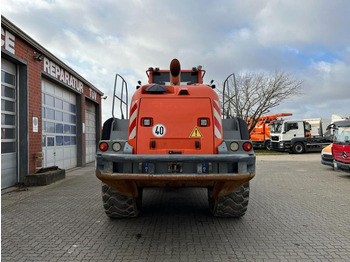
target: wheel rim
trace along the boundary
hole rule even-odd
[[[303,152],[303,146],[299,144],[298,143],[295,147],[296,152],[301,153]]]

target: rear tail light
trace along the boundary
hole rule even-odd
[[[209,118],[200,118],[199,121],[199,126],[204,127],[209,126]]]
[[[142,125],[145,126],[151,126],[152,124],[152,118],[143,118],[142,121]]]
[[[230,149],[233,151],[237,151],[239,148],[239,144],[236,142],[232,142],[230,145]]]
[[[103,142],[99,144],[99,149],[104,152],[105,151],[109,150],[108,149],[108,144],[105,142]]]
[[[252,144],[249,142],[245,142],[243,145],[243,149],[246,151],[250,151],[252,148]]]
[[[117,142],[113,144],[112,147],[115,152],[117,152],[121,150],[121,144]]]

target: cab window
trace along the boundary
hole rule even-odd
[[[298,123],[287,123],[286,126],[286,131],[298,129]]]

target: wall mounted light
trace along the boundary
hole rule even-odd
[[[35,51],[34,53],[34,58],[35,60],[40,62],[40,60],[41,62],[43,58],[43,54],[37,54]]]

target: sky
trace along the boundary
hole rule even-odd
[[[82,0],[1,0],[1,13],[8,19],[39,43],[107,95],[107,99],[102,101],[102,117],[104,121],[111,116],[114,79],[116,73],[123,75],[128,84],[129,96],[133,94],[138,80],[147,83],[146,70],[150,67],[169,68],[170,61],[175,57],[179,60],[182,68],[187,69],[200,65],[207,71],[203,82],[209,83],[212,79],[217,86],[221,85],[229,74],[283,71],[303,82],[302,94],[287,100],[271,111],[271,113],[292,112],[294,118],[321,118],[330,119],[333,113],[350,117],[350,14],[350,1],[344,0],[215,0],[179,0],[175,1],[137,0],[120,1],[113,0],[86,1]]]

